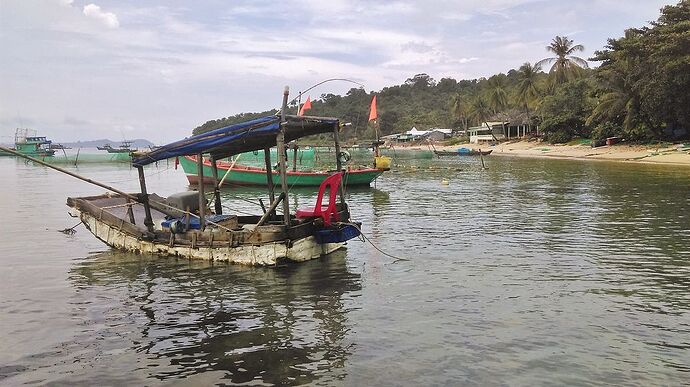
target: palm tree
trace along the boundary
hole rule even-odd
[[[467,114],[467,107],[465,106],[464,95],[458,93],[452,97],[450,101],[450,110],[452,117],[456,120],[460,120],[463,124],[464,129],[466,130],[468,129]]]
[[[528,126],[529,128],[530,114],[529,105],[538,99],[540,93],[537,82],[538,82],[538,74],[541,68],[537,65],[531,65],[528,61],[520,67],[518,71],[517,98],[516,98],[519,105],[523,106],[527,115]]]
[[[504,110],[508,105],[508,96],[505,90],[505,83],[504,78],[499,75],[495,75],[488,79],[488,88],[489,104],[494,114],[498,113]]]
[[[505,89],[505,80],[502,74],[491,76],[488,81],[488,85],[489,105],[495,114],[503,112],[508,106],[508,95]],[[503,118],[501,123],[504,134],[506,130],[504,120]]]
[[[546,47],[547,51],[552,52],[557,56],[543,59],[535,64],[539,67],[553,63],[549,71],[555,78],[556,83],[561,84],[578,76],[581,68],[588,68],[588,64],[586,60],[573,55],[576,51],[584,51],[584,46],[579,44],[573,45],[574,41],[566,37],[556,36],[552,41],[550,45]]]
[[[492,110],[485,100],[480,96],[476,96],[472,101],[469,107],[469,116],[472,120],[480,124],[485,124],[489,130],[494,140],[497,141],[499,140],[494,136],[493,131],[491,127],[488,123],[488,117],[492,114]]]
[[[597,105],[586,122],[586,126],[598,122],[602,122],[608,120],[616,121],[622,118],[622,123],[625,130],[631,129],[634,125],[639,109],[639,102],[635,95],[626,83],[624,75],[615,70],[605,72],[606,78],[601,80],[606,92],[599,97]],[[623,66],[628,63],[624,63],[620,65]]]

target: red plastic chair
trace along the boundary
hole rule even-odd
[[[330,226],[333,220],[337,222],[338,220],[338,215],[336,205],[336,197],[342,180],[343,174],[341,171],[330,176],[323,181],[320,186],[315,207],[311,210],[298,209],[296,212],[296,218],[322,217],[323,221],[326,226]],[[326,189],[329,189],[329,200],[328,205],[324,207],[322,204],[324,194]]]

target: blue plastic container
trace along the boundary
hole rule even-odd
[[[357,237],[361,234],[359,230],[362,224],[357,224],[357,228],[353,225],[347,224],[345,225],[340,225],[336,227],[329,228],[316,231],[314,236],[319,244],[330,243],[338,243],[346,241]]]

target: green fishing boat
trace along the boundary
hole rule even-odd
[[[34,131],[27,129],[17,129],[15,132],[15,146],[13,150],[25,155],[38,158],[54,156],[55,150],[50,148],[52,141],[47,139],[45,136],[36,136]],[[0,151],[0,156],[13,156],[9,153]]]
[[[218,179],[224,179],[226,184],[237,185],[267,186],[267,171],[263,168],[233,164],[233,162],[223,160],[217,161]],[[287,183],[290,187],[297,186],[304,186],[317,187],[334,172],[326,171],[311,171],[287,170]],[[345,170],[342,181],[347,186],[367,186],[383,173],[385,169],[365,168]],[[197,161],[196,156],[184,156],[177,159],[182,167],[190,184],[198,184]],[[214,182],[210,160],[204,158],[203,168],[204,184],[210,184]],[[279,185],[279,170],[273,170],[273,179],[274,185]]]

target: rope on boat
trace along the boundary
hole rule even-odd
[[[79,223],[78,223],[72,227],[60,230],[58,230],[58,231],[67,235],[74,235],[76,232],[75,228],[83,223],[81,220]]]
[[[232,196],[232,198],[244,201],[248,203],[253,204],[258,206],[262,205],[258,202],[253,201],[237,196]],[[213,192],[204,193],[208,200],[216,194]],[[254,214],[243,212],[245,214],[250,215],[254,215]],[[230,209],[232,209],[228,207],[224,207]],[[241,212],[243,211],[239,211],[237,212]]]
[[[413,259],[407,258],[399,257],[384,251],[370,240],[361,229],[357,224],[348,222],[342,222],[338,224],[349,225],[355,227],[360,233],[364,241],[368,242],[373,247],[382,254],[396,260],[391,263],[396,263],[400,261],[410,261]]]

